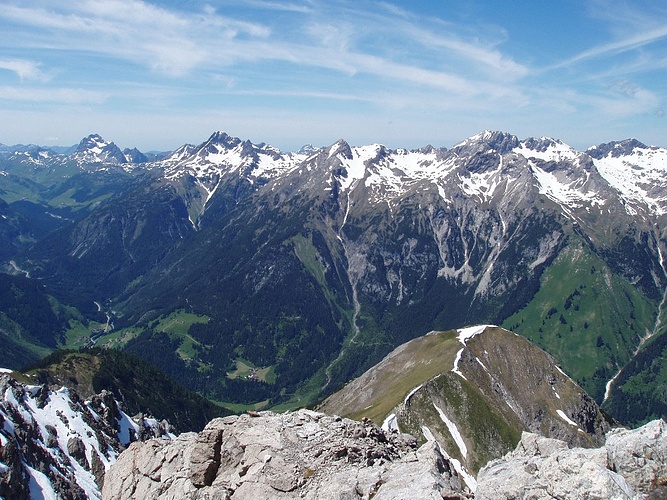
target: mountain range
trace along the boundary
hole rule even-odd
[[[200,145],[186,145],[159,157],[121,148],[93,134],[70,151],[57,152],[42,147],[0,148],[0,258],[6,283],[0,308],[0,330],[5,340],[0,363],[15,369],[58,347],[110,346],[135,353],[192,389],[231,408],[297,408],[324,398],[381,360],[397,346],[431,331],[461,328],[473,324],[499,324],[537,343],[613,417],[632,426],[666,414],[667,367],[660,361],[667,348],[665,329],[667,174],[667,150],[628,140],[599,145],[580,152],[550,137],[520,140],[511,134],[486,131],[447,149],[428,146],[417,150],[389,149],[379,144],[355,147],[341,140],[329,146],[288,153],[216,132]],[[48,333],[29,321],[29,310],[48,318]]]

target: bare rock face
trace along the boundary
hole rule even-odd
[[[657,487],[667,485],[667,424],[662,420],[655,420],[636,430],[632,431],[625,429],[615,429],[608,434],[605,447],[607,451],[608,466],[628,480],[635,488],[639,492],[647,494],[657,489]],[[655,498],[667,498],[667,492],[663,492],[663,496]]]
[[[305,410],[292,413],[276,414],[270,412],[214,419],[200,434],[186,433],[173,440],[156,440],[132,443],[106,474],[102,497],[111,500],[133,498],[151,499],[204,498],[226,499],[289,498],[357,498],[392,499],[415,498],[415,491],[423,499],[466,498],[471,495],[449,461],[433,442],[417,448],[415,439],[408,435],[384,432],[369,420],[359,422]]]
[[[479,471],[475,498],[479,500],[491,500],[516,498],[549,499],[638,499],[666,498],[664,489],[667,482],[667,424],[660,419],[635,430],[617,429],[610,432],[603,447],[594,449],[571,448],[563,441],[542,437],[525,431],[516,449],[501,459],[491,462]]]

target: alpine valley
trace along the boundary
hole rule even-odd
[[[287,153],[217,132],[200,145],[185,145],[171,153],[153,154],[124,150],[94,134],[66,152],[33,146],[0,146],[0,335],[0,365],[17,370],[60,348],[111,347],[138,355],[190,389],[233,410],[299,408],[324,399],[379,362],[396,347],[432,331],[445,331],[477,324],[497,324],[541,346],[610,416],[632,427],[667,415],[667,311],[667,150],[628,140],[599,145],[582,152],[550,138],[520,140],[504,132],[484,132],[448,149],[391,150],[378,144],[354,147],[341,140],[329,146]],[[476,471],[488,457],[483,454],[470,457],[468,466]],[[519,434],[510,436],[503,451],[516,444]]]

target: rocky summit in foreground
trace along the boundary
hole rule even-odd
[[[103,493],[104,499],[258,499],[262,498],[353,499],[521,499],[649,499],[664,498],[667,479],[667,424],[660,419],[636,430],[617,429],[608,433],[605,446],[595,449],[569,448],[565,442],[525,432],[516,450],[480,470],[475,494],[470,491],[435,441],[428,441],[420,447],[410,435],[384,431],[368,420],[360,422],[305,410],[291,413],[279,414],[267,412],[215,419],[200,433],[186,433],[171,441],[161,439],[133,443],[110,469],[105,478]]]
[[[608,433],[605,445],[598,449],[568,448],[565,442],[525,432],[516,450],[508,454],[504,458],[491,462],[479,472],[476,499],[487,500],[528,498],[536,500],[547,499],[667,499],[667,424],[662,420],[655,420],[636,430],[615,429]]]
[[[200,434],[190,433],[181,434],[176,440],[157,440],[130,446],[106,475],[103,493],[105,499],[153,499],[214,498],[218,499],[303,498],[311,499],[348,498],[400,499],[411,498],[438,499],[447,498],[458,499],[472,496],[436,443],[430,442],[417,448],[416,439],[408,435],[385,432],[368,420],[361,422],[304,410],[292,413],[276,414],[270,412],[214,419]]]

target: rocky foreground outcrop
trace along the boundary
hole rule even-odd
[[[186,433],[171,441],[159,439],[133,443],[110,469],[105,478],[102,498],[110,500],[134,499],[282,499],[295,498],[318,499],[472,499],[473,494],[455,470],[449,458],[433,440],[418,447],[414,438],[409,435],[383,431],[367,419],[361,422],[306,410],[280,414],[265,412],[215,419],[200,433]],[[517,448],[501,459],[491,462],[479,472],[474,498],[487,500],[530,499],[650,499],[667,498],[667,424],[660,419],[636,430],[617,429],[610,432],[603,447],[593,449],[569,448],[566,442],[525,432]]]
[[[564,441],[542,437],[531,433],[523,433],[522,438],[516,449],[501,459],[493,461],[480,470],[475,498],[479,500],[528,499],[534,500],[551,499],[575,500],[582,499],[667,499],[667,424],[662,420],[656,420],[636,430],[616,429],[608,433],[605,445],[597,449],[569,448]]]
[[[269,412],[214,419],[200,434],[186,433],[172,441],[160,440],[131,444],[105,476],[103,498],[108,499],[215,499],[304,498],[309,499],[346,498],[403,499],[408,498],[441,499],[446,498],[458,499],[472,496],[461,479],[433,441],[418,448],[415,439],[409,435],[385,432],[368,420],[361,422],[304,410],[292,413],[276,414]]]

